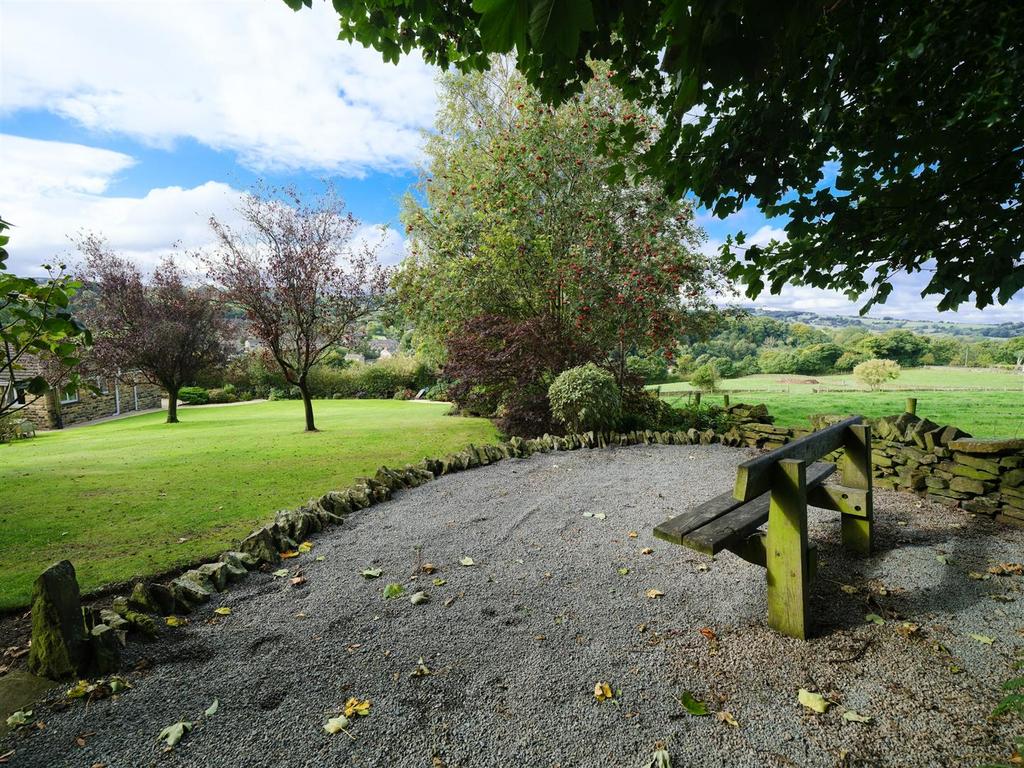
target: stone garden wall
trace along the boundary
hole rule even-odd
[[[909,413],[865,420],[872,425],[874,484],[878,487],[914,493],[935,502],[961,507],[969,512],[993,517],[1001,522],[1024,526],[1024,439],[975,439],[955,426],[941,425]],[[844,417],[836,416],[812,417],[812,427],[805,430],[774,426],[765,407],[737,404],[727,410],[737,419],[738,425],[721,436],[722,442],[766,449],[775,448]]]

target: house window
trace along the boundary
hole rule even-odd
[[[61,404],[68,404],[78,402],[79,398],[79,394],[77,388],[73,386],[66,386],[61,389]]]

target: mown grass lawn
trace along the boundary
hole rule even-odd
[[[26,606],[35,576],[50,563],[66,558],[74,562],[83,591],[93,590],[105,584],[160,572],[216,554],[235,543],[258,524],[270,520],[277,509],[292,507],[376,470],[382,464],[396,466],[497,439],[494,427],[487,420],[448,417],[448,405],[397,401],[341,400],[314,403],[319,433],[304,433],[301,401],[288,401],[180,410],[181,424],[164,425],[164,414],[156,413],[41,435],[0,447],[0,610]]]

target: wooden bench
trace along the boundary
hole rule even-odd
[[[21,438],[36,437],[36,429],[34,423],[26,418],[15,423],[15,432],[17,437]]]
[[[746,560],[767,569],[768,625],[785,634],[805,640],[809,626],[808,591],[816,570],[816,551],[807,534],[807,504],[840,512],[842,543],[847,549],[861,555],[870,555],[873,523],[870,427],[857,415],[738,465],[734,491],[725,493],[658,525],[654,530],[655,537],[674,544],[680,544],[712,556],[726,549]],[[836,465],[817,461],[838,450],[844,451],[840,458],[841,484],[824,486],[824,482],[836,469]]]

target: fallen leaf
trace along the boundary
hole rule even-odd
[[[8,727],[15,728],[28,723],[33,713],[32,710],[17,710],[6,719],[6,723]]]
[[[399,597],[404,594],[404,588],[401,584],[395,583],[390,583],[383,589],[383,595],[385,599],[391,599]]]
[[[309,541],[305,541],[300,543],[297,549],[298,552],[303,553],[308,553],[313,547],[313,543]]]
[[[617,571],[620,576],[624,576],[629,574],[630,570],[629,568],[625,567],[621,567],[617,569]]]
[[[1024,564],[1016,563],[1001,563],[988,569],[988,572],[995,575],[1019,575],[1024,574]]]
[[[174,627],[178,627],[183,626],[188,623],[188,619],[174,615],[166,617],[165,622],[167,626]]]
[[[605,682],[597,682],[594,687],[594,698],[599,702],[611,700],[613,696],[609,683]]]
[[[281,559],[289,559],[294,558],[299,556],[299,552],[294,550],[287,550],[280,553]]]
[[[992,574],[988,573],[984,573],[973,571],[968,573],[969,578],[975,580],[987,580],[991,579]]]
[[[410,677],[422,677],[431,675],[431,671],[425,663],[423,658],[420,657],[415,668],[411,673]]]
[[[427,562],[421,566],[421,570],[425,573],[430,574],[434,573],[437,569],[435,565],[431,563]]]
[[[845,721],[861,723],[870,723],[873,718],[866,716],[860,714],[854,710],[847,710],[843,712],[842,717]]]
[[[855,594],[859,592],[859,588],[855,586],[846,584],[842,584],[840,589],[844,592],[848,594]]]
[[[637,531],[629,531],[627,535],[630,539],[634,539],[638,538],[638,534],[639,535]]]
[[[180,721],[161,730],[158,739],[165,742],[167,746],[173,748],[179,743],[186,733],[192,730],[193,726],[192,722]]]
[[[994,641],[991,637],[985,635],[977,634],[971,634],[970,637],[980,643],[987,645],[992,645]]]
[[[410,596],[410,602],[414,605],[418,605],[424,603],[429,602],[429,596],[426,592],[422,591],[418,591]]]
[[[710,567],[705,564],[701,563],[696,566],[696,570],[699,572],[706,572],[710,569],[708,568]]]
[[[592,512],[584,512],[583,511],[582,516],[587,518],[591,518],[594,516]]]
[[[949,564],[949,559],[948,555],[942,554],[936,556],[935,560],[941,564]]]
[[[371,703],[370,699],[362,700],[355,697],[350,697],[346,702],[344,706],[344,715],[351,718],[353,715],[364,716],[369,715]]]
[[[695,716],[705,716],[709,714],[706,703],[697,699],[690,691],[683,691],[679,699],[680,704],[688,714]]]
[[[204,713],[206,717],[211,717],[217,713],[219,709],[219,700],[215,697],[212,704],[206,709]]]
[[[321,555],[319,555],[315,557],[315,561],[318,562],[322,562],[325,560],[325,556]]]
[[[644,768],[672,768],[670,756],[666,749],[657,749],[652,755],[651,761]]]
[[[597,512],[599,513],[594,513],[593,517],[596,519],[602,520],[606,519],[606,514],[602,512]]]
[[[648,547],[642,549],[641,552],[642,555],[649,555],[653,553],[654,552],[653,548]]]
[[[897,633],[906,638],[908,638],[918,633],[921,627],[918,624],[911,622],[903,622],[895,628]]]
[[[218,615],[224,616],[231,615],[232,611],[230,607],[225,606],[214,609],[214,613]]]
[[[878,625],[884,625],[885,621],[880,615],[874,613],[870,613],[865,616],[865,622],[874,623]]]
[[[665,594],[661,591],[654,588],[650,588],[644,593],[647,598],[652,599],[656,599],[661,597]]]
[[[734,727],[738,727],[739,725],[732,714],[727,711],[720,711],[716,713],[716,718],[720,721]]]
[[[306,578],[301,575],[297,575],[290,579],[290,584],[294,587],[300,586],[306,582]]]
[[[432,580],[433,585],[438,587],[446,585],[446,579],[438,577]]]
[[[286,569],[279,569],[273,572],[273,577],[280,578],[287,577],[290,572]]]
[[[382,570],[378,568],[367,568],[362,571],[361,574],[364,578],[369,579],[374,579],[380,577],[382,574]]]
[[[475,566],[475,562],[472,558],[468,556],[464,556],[459,561],[462,566],[466,567],[470,567]]]
[[[821,694],[812,692],[806,689],[800,688],[798,694],[798,700],[801,705],[817,713],[823,713],[829,708],[830,704]]]
[[[712,629],[708,627],[704,627],[699,630],[700,634],[710,641],[714,641],[717,640],[717,635]]]
[[[349,724],[349,720],[345,715],[341,715],[329,719],[323,727],[326,732],[330,734],[336,734],[345,730]]]

